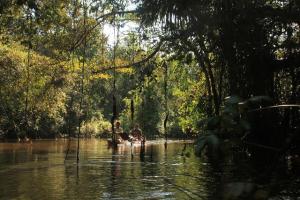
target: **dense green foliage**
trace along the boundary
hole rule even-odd
[[[211,112],[218,114],[224,98],[229,95],[236,95],[247,98],[253,95],[267,95],[274,98],[274,102],[295,103],[299,93],[299,88],[297,88],[297,75],[299,78],[299,2],[295,1],[237,1],[233,0],[227,1],[184,1],[180,0],[172,1],[166,1],[146,0],[141,3],[142,14],[144,24],[148,25],[160,21],[164,27],[162,34],[170,37],[170,43],[177,49],[182,52],[193,52],[197,61],[199,66],[204,72],[207,84],[206,89],[208,93]],[[290,81],[283,84],[282,76],[284,76]]]
[[[239,139],[243,137],[246,131],[241,129],[239,122],[244,116],[251,125],[251,133],[246,138],[256,143],[284,148],[291,145],[287,141],[297,140],[299,128],[299,108],[273,108],[269,110],[251,112],[251,110],[270,105],[283,104],[299,104],[299,75],[300,23],[299,25],[300,6],[298,1],[289,0],[275,1],[240,1],[236,0],[224,1],[203,1],[193,0],[187,1],[177,0],[173,1],[141,0],[140,5],[142,24],[146,27],[151,27],[159,23],[161,27],[159,35],[165,40],[168,45],[166,52],[170,53],[181,60],[188,54],[192,54],[194,59],[204,76],[205,82],[205,93],[201,93],[206,100],[206,113],[212,120],[206,120],[206,127],[213,120],[217,123],[212,127],[208,128],[209,132],[214,131],[216,135],[221,135],[226,139],[235,137],[235,132],[240,132]],[[228,112],[229,107],[224,99],[228,96],[238,96],[242,99],[247,99],[257,96],[269,96],[271,101],[261,101],[256,104],[250,104],[246,113],[234,112]],[[197,113],[196,119],[201,122],[201,117]]]
[[[222,170],[218,170],[218,175],[229,166],[239,167],[240,155],[260,164],[270,162],[263,177],[274,177],[271,181],[276,182],[276,166],[278,161],[290,160],[284,163],[286,171],[290,170],[292,156],[299,161],[300,147],[300,111],[300,0],[295,0],[150,0],[0,0],[0,139],[13,138],[35,138],[78,137],[77,161],[79,161],[79,137],[88,137],[93,136],[110,137],[114,129],[114,120],[119,120],[123,129],[128,133],[137,122],[148,140],[160,137],[195,138],[196,154],[201,155],[208,146],[208,157],[225,163]],[[276,184],[272,184],[262,196],[253,199],[267,199],[271,190],[276,190]],[[243,196],[246,183],[238,183],[232,187],[238,191]],[[300,179],[288,173],[289,182]],[[184,146],[182,155],[191,156]],[[244,194],[252,199],[252,194]]]
[[[37,138],[56,137],[67,135],[75,136],[79,131],[86,136],[93,134],[107,134],[111,128],[110,122],[113,112],[113,104],[112,97],[115,93],[117,115],[126,131],[130,130],[134,123],[140,123],[148,137],[158,136],[170,131],[175,136],[180,136],[184,130],[197,126],[197,113],[201,116],[206,114],[198,104],[199,94],[206,93],[201,87],[204,81],[204,77],[193,61],[188,62],[175,58],[164,58],[160,56],[130,67],[130,63],[141,60],[154,50],[140,38],[144,31],[134,31],[124,36],[120,34],[118,26],[121,27],[123,18],[139,19],[130,13],[125,15],[112,15],[107,13],[124,10],[128,2],[108,1],[32,1],[27,1],[7,1],[1,4],[0,14],[1,36],[0,62],[1,66],[1,96],[0,135],[8,138],[25,137]],[[114,24],[114,44],[108,43],[108,37],[102,22]],[[168,119],[164,128],[164,121],[168,112]],[[116,81],[116,88],[113,87],[113,81]],[[117,68],[123,65],[129,67]]]
[[[75,135],[79,132],[87,135],[108,133],[110,129],[110,121],[115,113],[127,133],[135,123],[139,123],[148,137],[162,136],[167,133],[171,136],[182,137],[184,133],[191,135],[202,133],[210,118],[220,120],[213,129],[223,133],[224,123],[231,121],[232,115],[227,113],[228,107],[225,100],[227,96],[238,96],[242,99],[248,99],[254,96],[269,96],[272,100],[250,105],[248,111],[262,106],[287,103],[297,104],[299,97],[299,6],[298,1],[195,1],[170,0],[164,1],[151,0],[129,1],[87,1],[83,0],[51,1],[28,0],[22,1],[11,0],[0,3],[0,37],[1,46],[0,50],[1,92],[0,134],[9,137],[54,137],[64,134]],[[290,116],[286,124],[296,129],[298,111],[294,109],[290,114],[284,109],[272,113],[274,123],[281,124]],[[128,20],[140,23],[140,27],[126,33],[122,30]],[[229,130],[241,130],[240,137],[244,136],[246,130],[241,129],[238,123]],[[254,115],[246,116],[248,123],[257,122]],[[262,124],[257,123],[250,128],[256,131],[262,129]],[[105,24],[113,25],[114,33],[108,32]],[[117,99],[114,106],[113,95]],[[228,129],[226,135],[232,135]],[[108,42],[111,37],[115,42]]]
[[[78,126],[82,126],[85,134],[102,132],[109,127],[109,122],[104,118],[104,114],[101,110],[100,104],[104,101],[105,94],[98,96],[97,86],[106,76],[93,77],[92,70],[97,66],[106,62],[110,59],[107,49],[107,39],[102,32],[102,28],[96,29],[90,29],[97,24],[96,17],[110,7],[108,3],[103,4],[102,10],[93,10],[94,4],[87,6],[86,2],[72,1],[7,1],[1,5],[1,91],[1,102],[0,133],[13,138],[26,136],[35,138],[40,137],[54,137],[64,134],[76,135]],[[104,91],[109,91],[107,83],[100,85],[105,88]],[[98,61],[100,53],[103,59]],[[87,30],[90,30],[88,35],[84,35]]]

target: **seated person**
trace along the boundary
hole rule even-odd
[[[118,120],[115,125],[116,125],[114,129],[115,129],[116,139],[117,142],[119,143],[123,141],[122,137],[123,133],[123,129],[120,127],[120,123]]]
[[[132,129],[130,133],[130,137],[132,141],[142,140],[145,138],[142,136],[142,132],[141,129],[140,129],[138,124],[135,124],[134,128]]]

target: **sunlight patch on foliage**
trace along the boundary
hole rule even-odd
[[[104,73],[97,73],[99,74],[94,74],[90,76],[90,80],[101,79],[105,79],[105,80],[113,78],[112,77],[112,76],[108,74]]]
[[[133,74],[134,72],[134,70],[130,67],[128,68],[122,68],[116,69],[117,72],[122,73],[129,74]]]

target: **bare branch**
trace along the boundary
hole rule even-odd
[[[103,22],[109,17],[116,15],[129,14],[138,13],[138,11],[136,10],[131,10],[127,11],[120,11],[107,13],[100,16],[95,19],[98,22],[90,28],[85,31],[80,35],[79,39],[77,39],[70,49],[70,51],[72,51],[76,49],[93,30]]]
[[[148,61],[156,55],[160,50],[162,46],[166,40],[167,39],[162,39],[158,44],[152,53],[150,54],[145,58],[139,61],[132,63],[124,65],[116,66],[107,66],[101,67],[101,69],[94,71],[91,73],[98,74],[96,73],[101,73],[101,72],[113,69],[119,69],[128,68],[133,66],[137,66],[144,63]]]

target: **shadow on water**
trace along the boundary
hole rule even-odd
[[[121,199],[221,199],[226,183],[249,181],[255,182],[260,179],[260,175],[255,167],[261,167],[250,162],[247,156],[238,154],[229,158],[224,156],[217,161],[206,158],[199,158],[194,156],[192,144],[179,141],[169,141],[168,148],[164,148],[164,141],[149,141],[145,147],[125,145],[114,148],[108,148],[106,140],[80,140],[80,163],[76,165],[76,141],[71,141],[68,159],[64,162],[66,149],[68,145],[68,140],[49,141],[35,141],[31,144],[4,143],[0,144],[0,176],[5,178],[0,178],[0,199]]]

